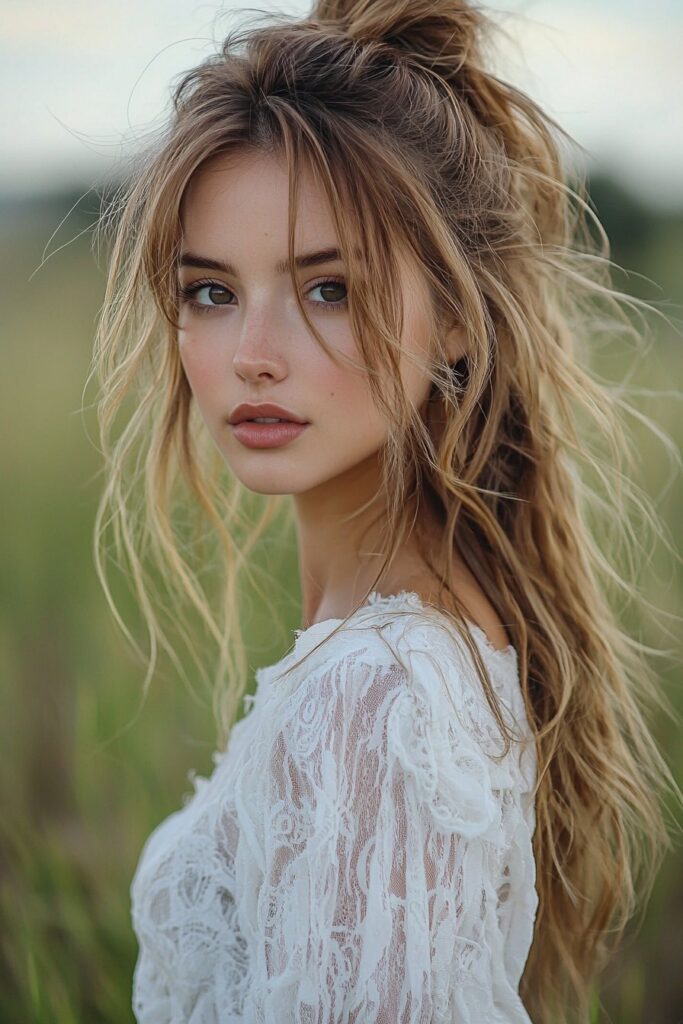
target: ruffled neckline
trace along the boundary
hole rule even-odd
[[[336,626],[345,621],[352,622],[355,616],[370,608],[404,606],[411,607],[417,610],[434,612],[433,606],[426,606],[419,595],[413,591],[403,590],[395,594],[383,595],[376,591],[372,591],[365,602],[346,620],[342,618],[330,618],[318,621],[305,628],[294,630],[294,645],[292,650],[276,663],[258,669],[256,674],[269,673],[278,668],[290,657],[296,658],[312,646],[311,641],[317,640],[318,636],[330,633]],[[465,623],[484,657],[503,672],[516,672],[518,658],[516,648],[511,643],[503,648],[495,648],[483,629],[469,619],[465,619]]]

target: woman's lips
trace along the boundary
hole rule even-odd
[[[232,426],[233,433],[241,443],[250,448],[269,448],[283,446],[298,437],[311,424],[305,423],[301,424],[290,421],[283,421],[276,423],[257,423],[249,420],[245,420]]]

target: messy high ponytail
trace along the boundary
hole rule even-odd
[[[301,167],[311,166],[326,191],[348,272],[350,320],[372,397],[389,424],[380,483],[386,498],[382,574],[410,533],[417,535],[456,628],[469,641],[457,595],[456,553],[465,560],[505,624],[518,651],[521,688],[535,735],[539,765],[534,843],[539,899],[535,936],[519,990],[535,1024],[588,1024],[591,990],[638,905],[647,898],[665,850],[671,847],[661,799],[667,789],[681,797],[647,724],[646,705],[668,709],[645,648],[620,627],[615,607],[625,599],[645,607],[635,584],[620,575],[617,559],[635,566],[639,549],[632,513],[667,543],[652,505],[628,477],[630,452],[621,413],[630,410],[622,389],[598,381],[590,371],[590,343],[602,330],[639,336],[628,315],[645,305],[611,288],[608,242],[579,182],[570,187],[559,149],[561,130],[531,99],[487,70],[484,57],[492,29],[481,9],[461,0],[319,0],[306,19],[281,17],[266,25],[230,33],[220,50],[179,81],[169,125],[142,156],[111,206],[114,242],[96,350],[102,447],[110,469],[95,528],[100,545],[107,522],[114,523],[117,552],[127,557],[152,643],[151,675],[158,645],[173,651],[157,621],[141,557],[149,552],[163,578],[199,612],[217,646],[216,690],[224,741],[248,682],[238,617],[238,580],[250,570],[248,552],[281,512],[290,531],[293,513],[287,496],[266,496],[256,505],[261,514],[245,527],[240,482],[228,479],[201,425],[193,423],[192,397],[175,345],[178,312],[175,271],[180,235],[180,202],[191,176],[215,153],[241,149],[282,153],[290,170],[290,260],[294,263],[294,213]],[[432,388],[424,417],[406,403],[397,366],[400,330],[396,251],[409,250],[433,294]],[[207,598],[173,526],[169,505],[181,482],[216,534],[225,575],[221,604]],[[456,322],[465,328],[467,354],[454,366],[448,364],[443,333]],[[129,392],[136,396],[131,422],[112,448],[109,436],[115,413]],[[304,321],[323,347],[326,342],[309,320],[294,271],[291,280]],[[409,493],[430,507],[435,516],[409,518]],[[125,483],[128,464],[146,499],[135,504]],[[473,650],[487,698],[498,707],[487,672]],[[439,536],[422,536],[422,523],[439,522]],[[186,635],[180,611],[172,628]],[[97,570],[109,596],[101,558]]]

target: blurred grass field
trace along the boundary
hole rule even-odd
[[[210,775],[214,733],[209,698],[189,693],[163,656],[144,709],[137,715],[145,667],[134,659],[111,617],[92,564],[92,523],[101,483],[92,387],[83,395],[96,316],[104,294],[104,274],[91,250],[87,225],[93,221],[96,197],[83,201],[49,243],[49,257],[40,267],[47,242],[76,197],[64,195],[1,208],[0,250],[2,301],[2,463],[4,528],[0,537],[2,616],[0,620],[0,748],[2,752],[0,838],[0,1020],[5,1024],[121,1024],[133,1021],[130,986],[138,947],[130,923],[129,884],[144,840],[155,825],[177,808],[191,788],[187,772]],[[644,919],[630,930],[620,956],[606,974],[593,1024],[673,1024],[683,1017],[679,938],[683,935],[683,876],[680,849],[666,859]],[[603,178],[591,190],[614,242],[616,261],[641,276],[617,281],[680,320],[683,297],[683,213],[654,214]],[[669,394],[639,400],[638,406],[683,448],[683,336],[655,320],[656,340],[629,380],[632,385]],[[272,662],[290,646],[291,630],[299,625],[298,584],[293,557],[282,581],[292,600],[282,607],[284,630],[273,640],[273,629],[255,604],[251,665]],[[650,601],[662,608],[680,614],[683,576],[666,552],[656,551],[640,582]],[[633,424],[640,461],[640,485],[654,497],[664,488],[670,469],[660,442],[648,431]],[[663,716],[655,721],[655,733],[680,783],[683,779],[683,738],[675,724]],[[678,477],[657,506],[678,547],[683,517],[683,481]],[[681,658],[658,662],[663,685],[680,714],[683,710]],[[607,347],[599,355],[599,373],[618,380],[635,353]],[[130,627],[139,622],[124,586],[114,592]],[[670,648],[671,640],[642,623],[642,640]]]

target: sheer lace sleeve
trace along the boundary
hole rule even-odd
[[[505,953],[486,937],[489,915],[496,915],[497,883],[504,881],[503,853],[506,843],[501,792],[515,780],[486,757],[476,737],[484,718],[480,703],[473,703],[459,680],[450,683],[458,714],[450,712],[443,680],[428,652],[416,651],[406,663],[393,660],[381,665],[357,652],[332,660],[314,679],[303,681],[269,744],[265,773],[265,846],[262,884],[256,909],[257,935],[252,937],[254,1019],[283,1024],[419,1024],[445,1019],[460,1024],[481,1024],[497,998],[490,960]]]

